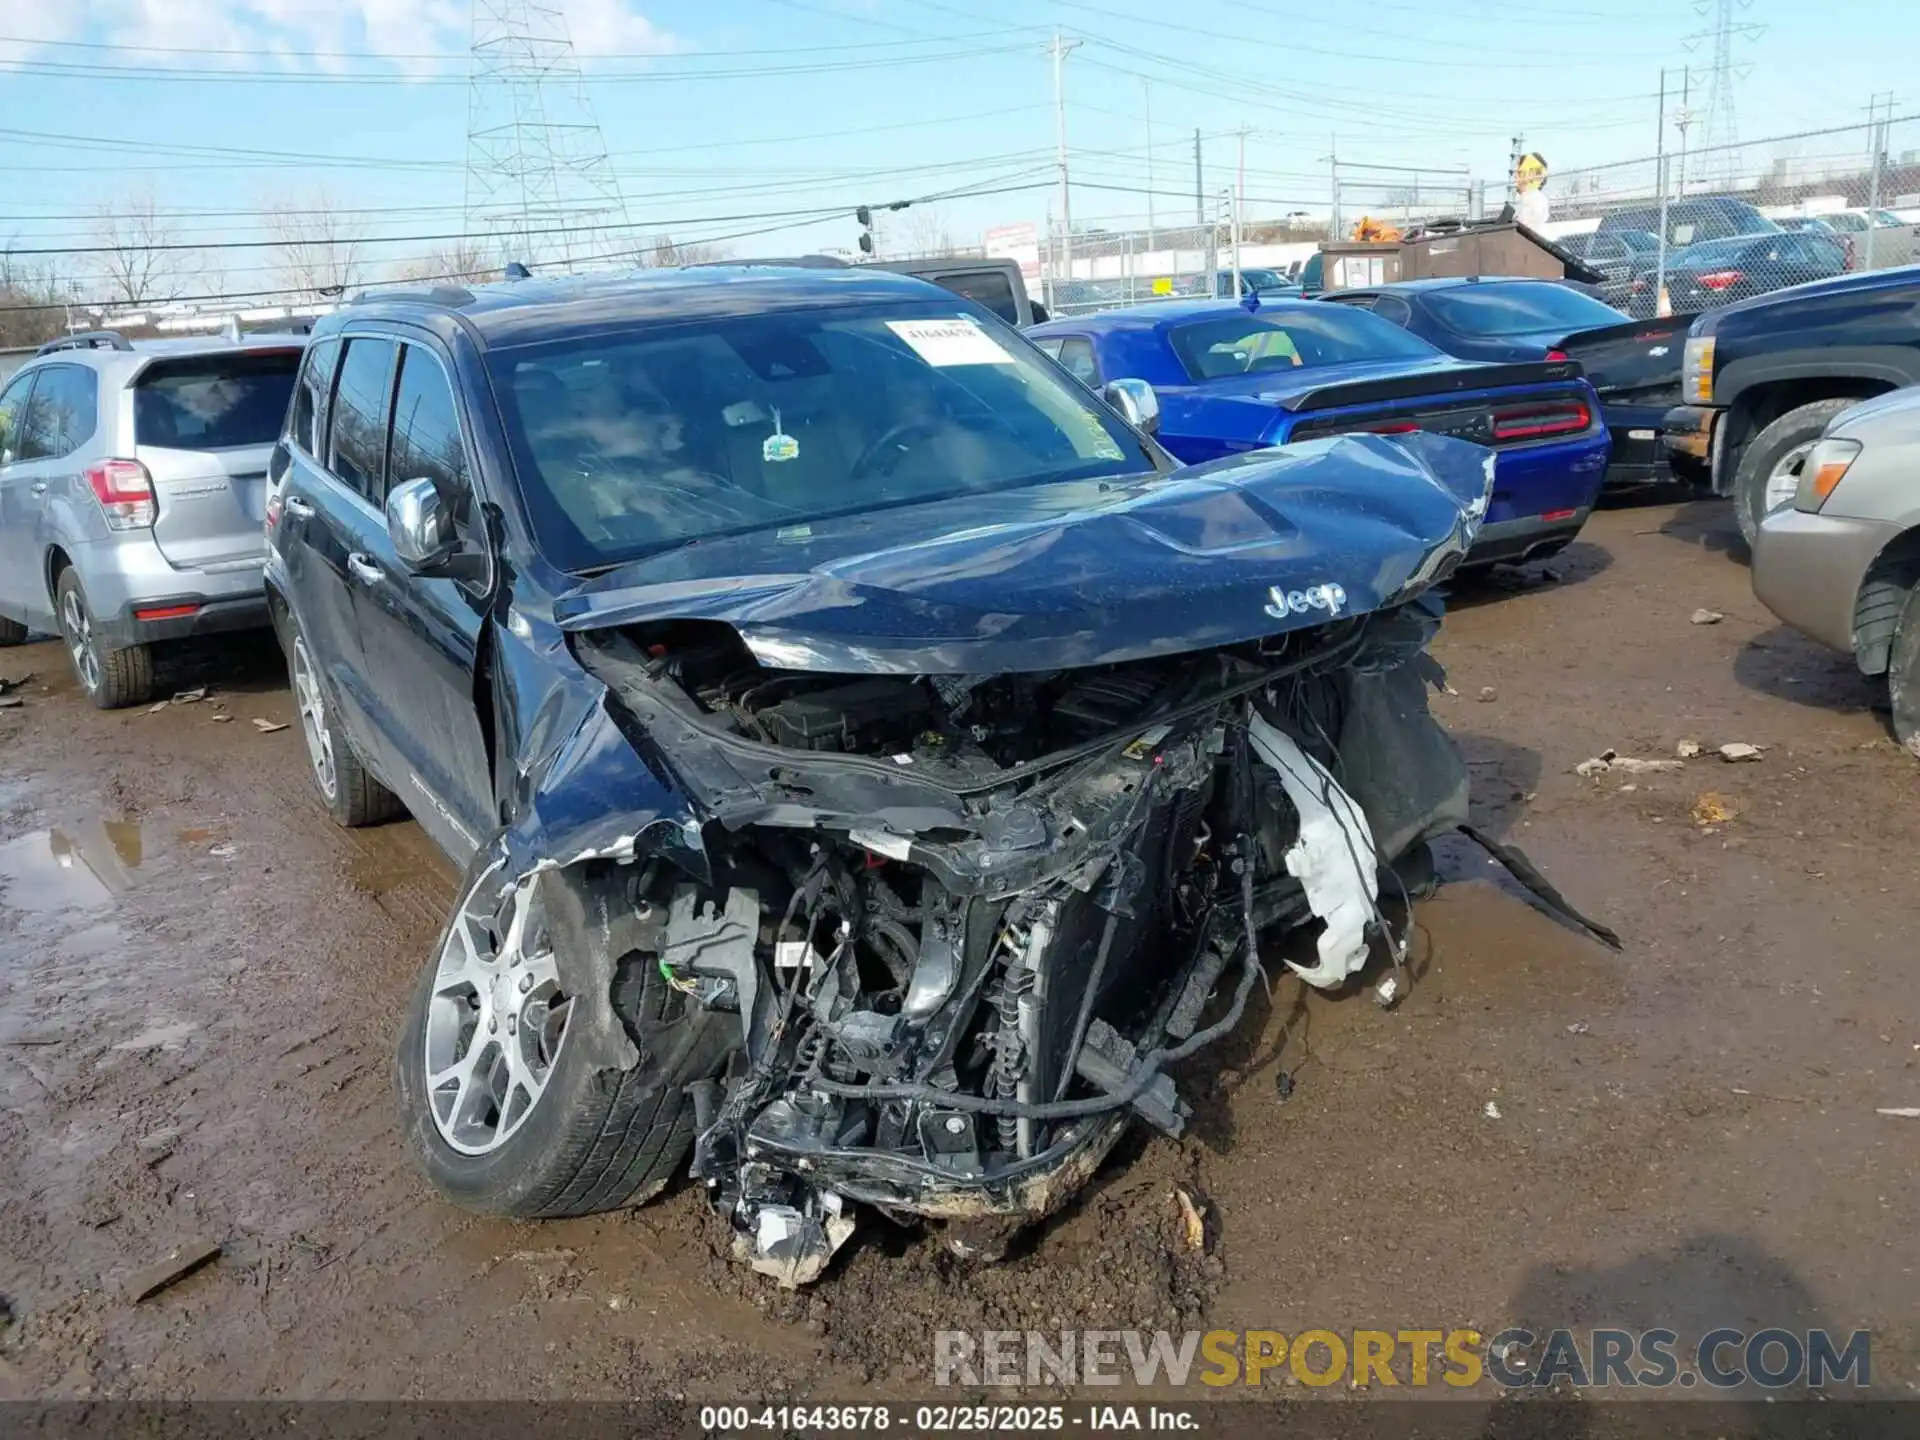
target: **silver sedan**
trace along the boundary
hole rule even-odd
[[[1920,387],[1895,391],[1844,410],[1832,420],[1807,456],[1793,500],[1762,519],[1753,553],[1752,578],[1757,597],[1785,623],[1836,649],[1853,655],[1863,674],[1888,678],[1896,737],[1920,757]]]

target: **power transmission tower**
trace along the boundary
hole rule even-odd
[[[1751,0],[1703,0],[1696,8],[1704,18],[1712,11],[1708,28],[1687,38],[1688,49],[1710,40],[1712,44],[1712,62],[1709,79],[1709,99],[1704,113],[1701,138],[1702,170],[1715,177],[1724,186],[1736,179],[1738,132],[1734,91],[1735,80],[1746,76],[1746,68],[1736,66],[1733,53],[1736,39],[1752,38],[1764,28],[1756,24],[1735,21],[1736,9],[1744,10]]]
[[[560,0],[473,0],[465,212],[468,229],[488,235],[499,259],[571,269],[617,248],[621,237],[606,227],[628,224],[628,215],[570,38]]]

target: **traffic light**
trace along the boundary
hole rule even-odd
[[[872,254],[874,250],[874,239],[872,229],[872,215],[870,207],[863,205],[858,207],[855,212],[856,221],[863,228],[858,240],[858,247],[863,254]]]

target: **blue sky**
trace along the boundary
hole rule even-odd
[[[1709,18],[1687,0],[1372,0],[1347,6],[1299,0],[562,0],[631,218],[641,229],[689,240],[724,235],[736,253],[779,253],[851,243],[850,217],[775,231],[780,212],[839,208],[963,189],[1006,191],[930,202],[898,221],[904,234],[973,243],[984,226],[1047,218],[1055,130],[1047,42],[1054,28],[1081,42],[1064,63],[1076,223],[1140,224],[1150,203],[1161,221],[1193,216],[1193,130],[1203,132],[1209,193],[1231,183],[1243,127],[1250,214],[1326,207],[1329,150],[1349,163],[1420,167],[1433,187],[1452,169],[1498,178],[1516,132],[1561,174],[1575,167],[1652,154],[1661,68],[1695,67],[1695,109],[1703,111],[1711,42],[1687,47]],[[0,145],[9,177],[0,211],[0,244],[86,245],[93,209],[150,193],[178,240],[261,239],[260,209],[317,200],[355,212],[372,236],[463,230],[470,0],[0,0]],[[1760,28],[1736,38],[1741,138],[1863,122],[1870,95],[1890,92],[1906,114],[1905,72],[1920,40],[1920,7],[1909,0],[1754,0],[1737,18]],[[231,291],[269,283],[267,252],[230,251],[210,273]],[[1348,213],[1404,177],[1348,170]],[[379,264],[419,257],[425,242],[366,248]],[[1803,143],[1802,154],[1864,147],[1864,137]],[[1919,120],[1895,136],[1894,149],[1920,149]],[[91,282],[100,262],[73,258],[67,269]]]

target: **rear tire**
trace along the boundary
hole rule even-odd
[[[1897,623],[1889,660],[1888,676],[1893,730],[1899,743],[1920,759],[1920,584],[1916,584],[1908,595]]]
[[[664,982],[654,955],[631,947],[615,897],[591,895],[576,873],[547,871],[523,881],[499,910],[489,915],[500,871],[496,863],[471,880],[410,1001],[396,1056],[396,1094],[408,1148],[435,1188],[455,1204],[481,1213],[522,1218],[567,1218],[646,1202],[669,1183],[693,1142],[693,1114],[684,1086],[715,1068],[702,1015]],[[611,1019],[639,1049],[639,1063],[627,1069],[608,1064],[599,1038]],[[588,899],[607,900],[612,925],[588,918]],[[552,1015],[567,1008],[557,1039],[550,1042]],[[461,929],[478,938],[472,949],[462,945]],[[610,987],[594,981],[611,972]]]
[[[29,633],[28,627],[20,622],[4,616],[0,616],[0,648],[18,646],[27,640]]]
[[[75,570],[70,567],[62,571],[56,584],[55,605],[60,631],[76,676],[91,702],[100,709],[115,709],[145,703],[151,699],[154,685],[151,647],[140,644],[122,649],[102,649],[95,632],[94,619]]]
[[[1760,522],[1773,510],[1792,503],[1793,488],[1782,488],[1789,480],[1795,489],[1806,454],[1835,416],[1859,402],[1857,398],[1849,397],[1808,403],[1786,413],[1761,430],[1746,447],[1737,468],[1733,490],[1736,517],[1749,550],[1756,541]]]
[[[309,772],[332,819],[343,828],[359,828],[393,820],[404,810],[397,796],[370,773],[354,750],[350,738],[335,724],[332,696],[292,616],[281,613],[277,620],[298,712],[298,721],[309,762]]]

